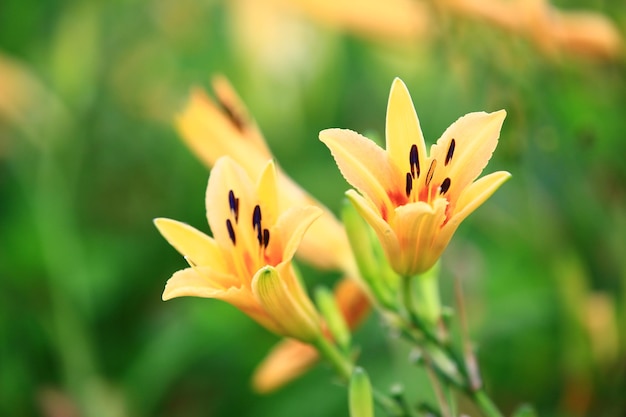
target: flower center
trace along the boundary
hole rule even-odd
[[[270,236],[270,232],[267,228],[263,228],[261,223],[262,219],[261,209],[259,205],[257,204],[254,209],[253,214],[252,221],[253,229],[256,230],[259,247],[263,246],[263,249],[266,249],[269,243]]]
[[[273,264],[268,253],[268,247],[270,240],[270,229],[263,227],[261,206],[257,203],[252,211],[251,222],[251,228],[245,224],[239,225],[240,210],[239,199],[231,189],[228,194],[228,202],[230,210],[230,217],[225,220],[228,235],[233,246],[233,260],[234,266],[240,276],[245,276],[252,277],[261,266],[267,264]],[[255,234],[256,239],[249,239],[250,232]]]
[[[433,181],[438,163],[437,159],[432,159],[422,183],[420,183],[420,168],[418,151],[417,147],[414,143],[409,150],[409,170],[406,174],[405,183],[405,190],[407,199],[411,202],[422,201],[430,204],[437,194],[445,196],[452,184],[450,178],[446,177],[439,183]],[[456,144],[455,140],[453,137],[448,148],[444,162],[444,167],[448,165],[453,158]]]

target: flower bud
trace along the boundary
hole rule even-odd
[[[350,382],[349,391],[349,397],[350,417],[374,417],[373,406],[373,401],[372,388],[367,373],[362,368],[358,367],[354,369]]]

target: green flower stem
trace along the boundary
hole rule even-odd
[[[321,335],[313,344],[321,355],[331,364],[338,376],[347,383],[350,379],[355,365],[333,344]],[[389,416],[398,417],[402,417],[406,415],[405,411],[392,399],[388,396],[374,389],[373,390],[373,396],[376,403],[380,408],[384,409]]]
[[[484,390],[480,389],[472,393],[472,397],[481,410],[485,417],[504,417],[503,415],[496,406],[493,402],[487,395]]]
[[[426,372],[428,377],[431,382],[432,387],[436,398],[439,405],[440,412],[442,417],[451,417],[449,406],[443,392],[442,385],[438,379],[437,374],[433,371],[433,367],[430,361],[428,359],[425,364]]]
[[[454,394],[451,386],[447,384],[443,384],[443,390],[446,401],[450,410],[450,416],[454,417],[458,415],[457,405],[455,401]]]
[[[409,322],[412,322],[416,314],[413,301],[411,281],[410,277],[402,277],[401,282],[400,293],[401,291],[402,304],[404,308]]]
[[[373,389],[373,394],[375,403],[386,412],[387,415],[395,417],[404,417],[408,415],[411,416],[413,415],[407,412],[393,399],[377,390]]]
[[[413,277],[407,278],[406,289],[412,299],[412,303],[411,307],[424,323],[436,330],[441,317],[442,311],[439,290],[439,282],[438,277],[440,268],[438,263],[434,265],[431,269],[423,273]]]
[[[463,358],[449,341],[438,336],[437,329],[441,315],[441,309],[437,284],[437,269],[433,268],[422,276],[411,277],[402,277],[401,282],[400,295],[402,307],[397,311],[390,312],[397,318],[396,323],[405,337],[419,348],[425,355],[424,367],[441,381],[443,386],[453,387],[469,396],[480,409],[485,417],[504,417],[482,388],[475,389]],[[442,412],[447,413],[448,404],[442,405]],[[413,285],[418,285],[418,291],[414,291]],[[447,392],[448,399],[452,398],[451,393]],[[415,279],[417,284],[412,284]]]
[[[434,331],[434,323],[425,323],[416,310],[415,306],[411,282],[410,278],[404,277],[402,280],[401,295],[404,308],[404,314],[399,314],[399,322],[402,327],[403,334],[407,337],[429,356],[432,362],[432,366],[439,376],[443,377],[446,381],[445,382],[454,386],[461,391],[466,391],[466,386],[467,374],[463,361],[461,361],[450,345],[441,341],[436,335]],[[412,329],[417,329],[422,337],[418,337]],[[431,276],[427,276],[428,281],[434,278]],[[432,305],[438,305],[437,301]],[[436,295],[438,298],[438,291]]]
[[[354,367],[353,363],[344,355],[340,351],[336,346],[327,340],[324,336],[320,335],[314,343],[314,345],[318,351],[332,366],[340,377],[346,382],[350,380]]]

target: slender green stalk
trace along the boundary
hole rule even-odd
[[[337,347],[322,336],[317,339],[314,345],[322,357],[324,357],[332,366],[337,374],[344,382],[348,382],[352,375],[354,369],[354,365]],[[400,405],[386,395],[374,389],[373,390],[373,396],[376,403],[380,408],[384,409],[389,416],[402,417],[406,414]]]
[[[412,292],[412,282],[410,277],[401,277],[401,284],[400,288],[402,301],[402,305],[404,306],[408,321],[411,322],[413,317],[416,315],[413,303]]]
[[[314,344],[319,353],[332,365],[338,375],[346,382],[350,380],[354,367],[353,363],[344,355],[340,351],[335,345],[331,343],[324,337],[320,336]]]
[[[443,389],[444,393],[450,412],[451,417],[457,417],[458,413],[457,406],[456,401],[455,403],[454,393],[451,386],[447,384],[443,384]]]
[[[373,394],[375,403],[387,413],[387,415],[395,417],[403,417],[407,415],[401,405],[388,396],[373,388]]]
[[[470,372],[462,354],[458,352],[448,339],[442,340],[436,332],[439,318],[436,314],[440,313],[438,301],[431,298],[439,296],[433,281],[437,277],[430,275],[424,278],[430,280],[419,287],[419,291],[427,293],[416,296],[413,292],[412,278],[405,277],[401,280],[400,297],[403,308],[392,313],[398,318],[397,323],[404,337],[416,345],[425,355],[424,365],[431,381],[437,397],[442,415],[448,416],[457,414],[451,386],[466,394],[480,409],[485,417],[503,417],[502,414],[480,386],[480,379],[476,377],[477,371]],[[425,305],[415,305],[416,301]],[[469,345],[470,340],[463,340]],[[445,395],[441,387],[445,387]],[[436,273],[435,270],[427,273]]]
[[[488,397],[484,390],[481,389],[473,392],[472,397],[481,410],[485,417],[504,417],[503,415],[495,405],[492,400]]]
[[[440,382],[437,377],[437,373],[433,372],[431,361],[427,359],[425,365],[426,371],[429,378],[431,382],[432,387],[440,409],[442,417],[451,417],[450,410],[446,401]]]

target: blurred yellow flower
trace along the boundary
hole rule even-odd
[[[321,333],[319,317],[293,270],[291,260],[306,230],[321,215],[321,209],[312,206],[294,207],[284,211],[279,208],[275,166],[271,160],[264,168],[255,187],[244,170],[230,158],[224,156],[216,162],[209,179],[206,196],[207,219],[214,236],[210,237],[186,224],[173,220],[161,218],[155,220],[155,224],[161,233],[185,258],[191,267],[176,272],[169,280],[163,294],[164,300],[182,296],[194,296],[221,299],[230,303],[273,332],[307,342],[315,340]]]
[[[332,51],[332,46],[327,43],[324,28],[331,28],[339,32],[348,32],[380,42],[411,44],[428,32],[430,20],[428,4],[411,0],[233,0],[228,2],[228,21],[235,51],[254,69],[255,74],[264,73],[264,79],[272,79],[284,82],[288,85],[297,80],[302,81],[302,77],[310,77],[318,72],[326,54]]]
[[[450,11],[470,17],[478,18],[520,35],[528,37],[532,41],[545,53],[552,55],[562,52],[566,52],[593,57],[607,59],[614,59],[622,54],[623,42],[619,31],[609,19],[601,14],[589,11],[565,11],[553,6],[546,0],[446,0],[445,5]]]
[[[52,145],[54,141],[62,140],[66,135],[60,136],[56,134],[72,125],[72,118],[67,108],[55,93],[47,88],[44,82],[39,79],[35,71],[26,63],[0,52],[0,122],[6,122],[24,133],[23,137],[31,141],[35,146],[42,147]],[[5,150],[4,137],[0,134],[0,158]]]
[[[373,37],[379,39],[413,40],[426,33],[429,22],[429,13],[427,4],[412,0],[310,0],[274,0],[288,7],[306,14],[317,21],[353,32],[361,35]]]
[[[262,135],[239,98],[226,79],[222,77],[214,77],[213,84],[217,103],[212,102],[204,92],[198,89],[193,92],[186,107],[176,120],[176,126],[181,136],[189,147],[208,167],[212,167],[220,156],[228,155],[235,161],[253,178],[259,175],[266,162],[272,155]],[[311,205],[321,208],[324,212],[305,235],[298,250],[298,256],[312,265],[324,269],[340,269],[352,276],[356,276],[354,263],[345,231],[343,227],[327,208],[310,196],[280,169],[276,167],[278,186],[283,191],[279,195],[279,206],[283,209],[296,206]]]
[[[374,229],[394,270],[404,276],[410,276],[427,271],[435,264],[460,223],[511,176],[508,172],[497,172],[474,181],[483,170],[497,145],[500,129],[506,114],[503,110],[492,113],[471,113],[460,118],[447,129],[428,154],[417,116],[407,88],[400,79],[394,79],[387,108],[386,129],[386,150],[381,149],[375,143],[353,131],[341,129],[328,129],[320,132],[320,138],[330,149],[342,174],[361,194],[351,189],[346,194],[357,210]]]

